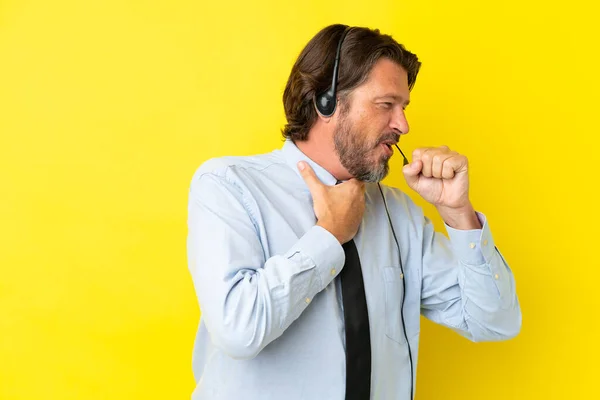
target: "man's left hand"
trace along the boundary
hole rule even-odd
[[[461,229],[472,229],[481,227],[469,199],[469,186],[468,161],[465,156],[451,150],[446,146],[419,148],[413,151],[412,162],[402,168],[408,186],[437,208],[445,222],[454,227]]]

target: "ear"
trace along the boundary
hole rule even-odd
[[[328,123],[336,116],[337,112],[337,106],[339,103],[339,98],[340,97],[336,98],[336,103],[333,103],[330,98],[326,98],[320,97],[319,100],[315,96],[313,99],[313,105],[315,109],[320,120],[326,123]],[[317,100],[318,101],[320,101],[324,104],[317,104]]]
[[[331,88],[325,92],[315,95],[313,99],[313,104],[318,113],[320,117],[327,118],[332,117],[335,113],[339,99],[338,98]]]

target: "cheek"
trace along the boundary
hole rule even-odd
[[[363,118],[370,128],[372,130],[377,130],[380,132],[384,132],[389,122],[389,112],[384,110],[374,109],[369,112],[365,112]]]
[[[351,130],[353,134],[353,141],[365,151],[370,151],[377,147],[378,142],[387,129],[387,124],[388,120],[386,116],[376,110],[365,108],[364,107],[358,108],[358,107],[350,113],[348,122],[351,122]]]
[[[371,117],[365,121],[362,132],[363,131],[365,137],[374,147],[381,138],[383,134],[387,132],[387,123],[381,118]]]
[[[355,126],[357,127],[358,131],[362,133],[363,137],[376,140],[384,133],[387,125],[387,120],[384,116],[372,111],[370,112],[364,109],[360,109],[356,114]]]

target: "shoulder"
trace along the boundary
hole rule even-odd
[[[279,165],[283,163],[279,150],[275,150],[267,153],[245,156],[227,156],[211,158],[203,162],[193,173],[191,185],[193,186],[197,184],[206,177],[225,182],[233,183],[241,178],[245,175],[261,171],[275,165]]]

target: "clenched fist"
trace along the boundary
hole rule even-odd
[[[480,228],[480,224],[470,203],[469,194],[468,160],[465,156],[451,150],[446,146],[434,147],[420,148],[413,151],[413,161],[402,168],[407,184],[428,202],[436,206],[446,223],[457,228],[468,229]]]

